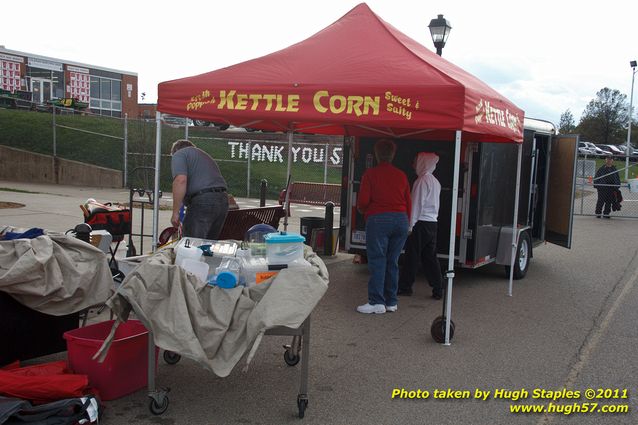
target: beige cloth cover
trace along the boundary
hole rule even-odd
[[[227,376],[252,344],[258,345],[265,330],[280,326],[298,328],[306,319],[327,290],[329,278],[327,269],[322,261],[309,247],[305,247],[305,259],[311,263],[311,267],[299,269],[284,269],[268,281],[249,288],[240,286],[232,289],[224,289],[207,285],[192,274],[173,264],[174,254],[172,248],[160,251],[135,268],[125,279],[115,295],[107,303],[117,317],[114,330],[121,321],[127,321],[131,309],[147,328],[153,332],[155,345],[194,360],[221,377]],[[95,356],[103,358],[110,343],[110,337]]]
[[[0,290],[10,295],[20,303],[36,311],[57,316],[75,313],[93,305],[103,303],[112,295],[113,281],[106,254],[93,246],[74,237],[60,233],[46,232],[43,236],[30,239],[0,240]],[[25,231],[17,228],[5,227],[0,229],[0,233]]]

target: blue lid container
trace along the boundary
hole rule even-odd
[[[267,244],[272,243],[291,243],[304,242],[305,238],[299,234],[295,233],[284,233],[286,234],[278,233],[270,233],[265,235],[264,234],[264,239]]]
[[[216,278],[216,285],[222,288],[226,289],[230,289],[236,287],[238,282],[237,276],[233,272],[227,271],[221,271]]]

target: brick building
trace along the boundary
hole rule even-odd
[[[72,98],[89,104],[90,111],[97,114],[118,117],[123,117],[126,113],[130,118],[139,116],[137,99],[138,95],[138,78],[136,73],[80,63],[28,53],[10,50],[0,45],[0,89],[13,93],[20,90],[22,95],[26,94],[35,104],[43,104],[52,99]]]

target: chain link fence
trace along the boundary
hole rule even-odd
[[[576,185],[574,205],[574,214],[588,216],[600,215],[601,211],[596,211],[597,203],[606,201],[613,203],[615,186],[599,183],[595,176],[597,170],[604,164],[604,159],[590,156],[579,156],[576,165]],[[618,158],[614,163],[619,175],[621,183],[619,190],[622,200],[619,205],[621,210],[612,210],[610,217],[638,218],[638,174],[638,162],[632,157],[627,169],[625,159]]]
[[[89,112],[51,106],[48,111],[28,111],[0,109],[0,143],[11,147],[123,171],[123,186],[151,190],[154,186],[154,174],[156,142],[156,120],[120,118],[96,115]],[[184,120],[168,117],[162,122],[161,135],[160,188],[165,192],[171,192],[170,147],[175,140],[187,138],[215,159],[229,186],[229,192],[236,197],[259,198],[261,181],[267,180],[267,199],[276,200],[287,181],[288,151],[288,135],[284,133],[262,133],[233,128],[223,131],[213,127],[184,126]],[[291,152],[291,174],[293,180],[321,183],[340,183],[343,158],[343,137],[318,136],[295,134]]]

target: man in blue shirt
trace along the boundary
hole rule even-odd
[[[196,147],[189,140],[177,140],[171,148],[171,167],[173,179],[172,187],[173,203],[173,213],[170,221],[175,228],[180,226],[179,212],[182,202],[186,207],[186,212],[183,224],[183,236],[187,236],[212,240],[216,240],[223,226],[228,209],[227,183],[223,177],[215,160],[204,151]]]

